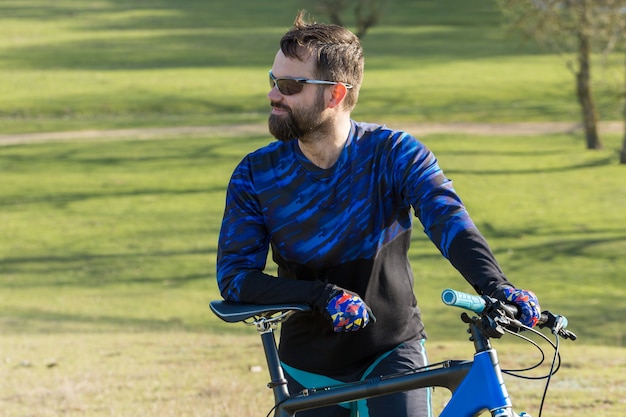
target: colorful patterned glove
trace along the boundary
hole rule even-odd
[[[334,332],[345,332],[356,331],[366,326],[369,322],[371,313],[368,306],[365,303],[358,295],[345,290],[339,289],[337,293],[331,297],[327,304],[326,309],[332,322]]]
[[[503,294],[507,301],[518,306],[521,312],[520,321],[525,325],[529,327],[533,327],[537,324],[541,314],[540,306],[536,296],[532,291],[517,289],[508,287],[502,289]]]

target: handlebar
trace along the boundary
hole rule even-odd
[[[446,289],[442,293],[441,297],[444,304],[459,307],[473,312],[480,315],[486,312],[490,306],[495,306],[496,309],[504,310],[505,314],[511,319],[515,319],[519,317],[520,312],[518,307],[512,304],[507,304],[487,296],[482,296],[474,295],[450,289]],[[543,311],[538,322],[540,328],[547,327],[551,330],[553,334],[557,334],[567,339],[576,340],[577,336],[573,332],[566,330],[568,323],[567,317],[560,315],[556,315],[548,311]]]
[[[463,308],[475,312],[477,315],[483,312],[486,306],[485,300],[481,297],[450,289],[445,289],[442,293],[441,297],[444,304],[451,306],[455,306]]]

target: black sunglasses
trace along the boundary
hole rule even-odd
[[[299,93],[303,90],[305,84],[332,85],[343,84],[348,89],[354,88],[351,84],[340,82],[319,80],[302,78],[276,78],[270,69],[269,74],[269,80],[271,88],[276,87],[281,94],[286,95],[293,95]]]

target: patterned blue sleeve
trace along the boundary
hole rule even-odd
[[[222,295],[225,300],[237,302],[266,303],[297,302],[308,303],[318,309],[323,308],[330,294],[334,289],[334,285],[318,280],[304,281],[272,276],[264,273],[270,242],[270,235],[267,230],[263,210],[259,201],[251,166],[250,156],[247,156],[236,168],[231,178],[227,191],[225,211],[218,243],[217,270],[217,282]]]
[[[394,176],[394,182],[401,191],[403,201],[413,207],[415,214],[420,220],[424,228],[425,232],[445,257],[449,258],[449,249],[452,242],[460,232],[476,228],[468,214],[461,200],[455,191],[450,180],[446,178],[433,153],[421,143],[406,133],[398,132],[395,136],[394,148],[396,154],[393,168]]]
[[[226,197],[226,206],[218,243],[218,254],[217,277],[218,285],[224,299],[232,301],[240,301],[240,291],[243,280],[248,272],[263,270],[265,266],[269,247],[269,237],[265,229],[261,208],[254,192],[249,163],[249,158],[245,158],[234,171],[229,184]]]
[[[464,205],[454,189],[450,180],[445,176],[434,155],[418,141],[404,133],[397,134],[396,146],[401,150],[396,160],[395,181],[400,184],[404,200],[413,206],[415,213],[424,227],[425,232],[441,252],[475,289],[478,293],[491,295],[498,287],[511,285],[500,267],[487,242],[470,217]]]

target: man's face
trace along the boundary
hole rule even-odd
[[[326,108],[326,93],[327,89],[323,86],[311,84],[304,84],[301,92],[291,95],[284,95],[274,86],[267,95],[272,107],[272,111],[269,117],[269,131],[277,140],[286,141],[303,137],[311,133],[326,129],[327,125],[330,121],[323,115]],[[272,70],[273,75],[277,78],[314,78],[313,70],[315,62],[313,57],[304,62],[298,60],[286,58],[280,50],[276,56]]]

